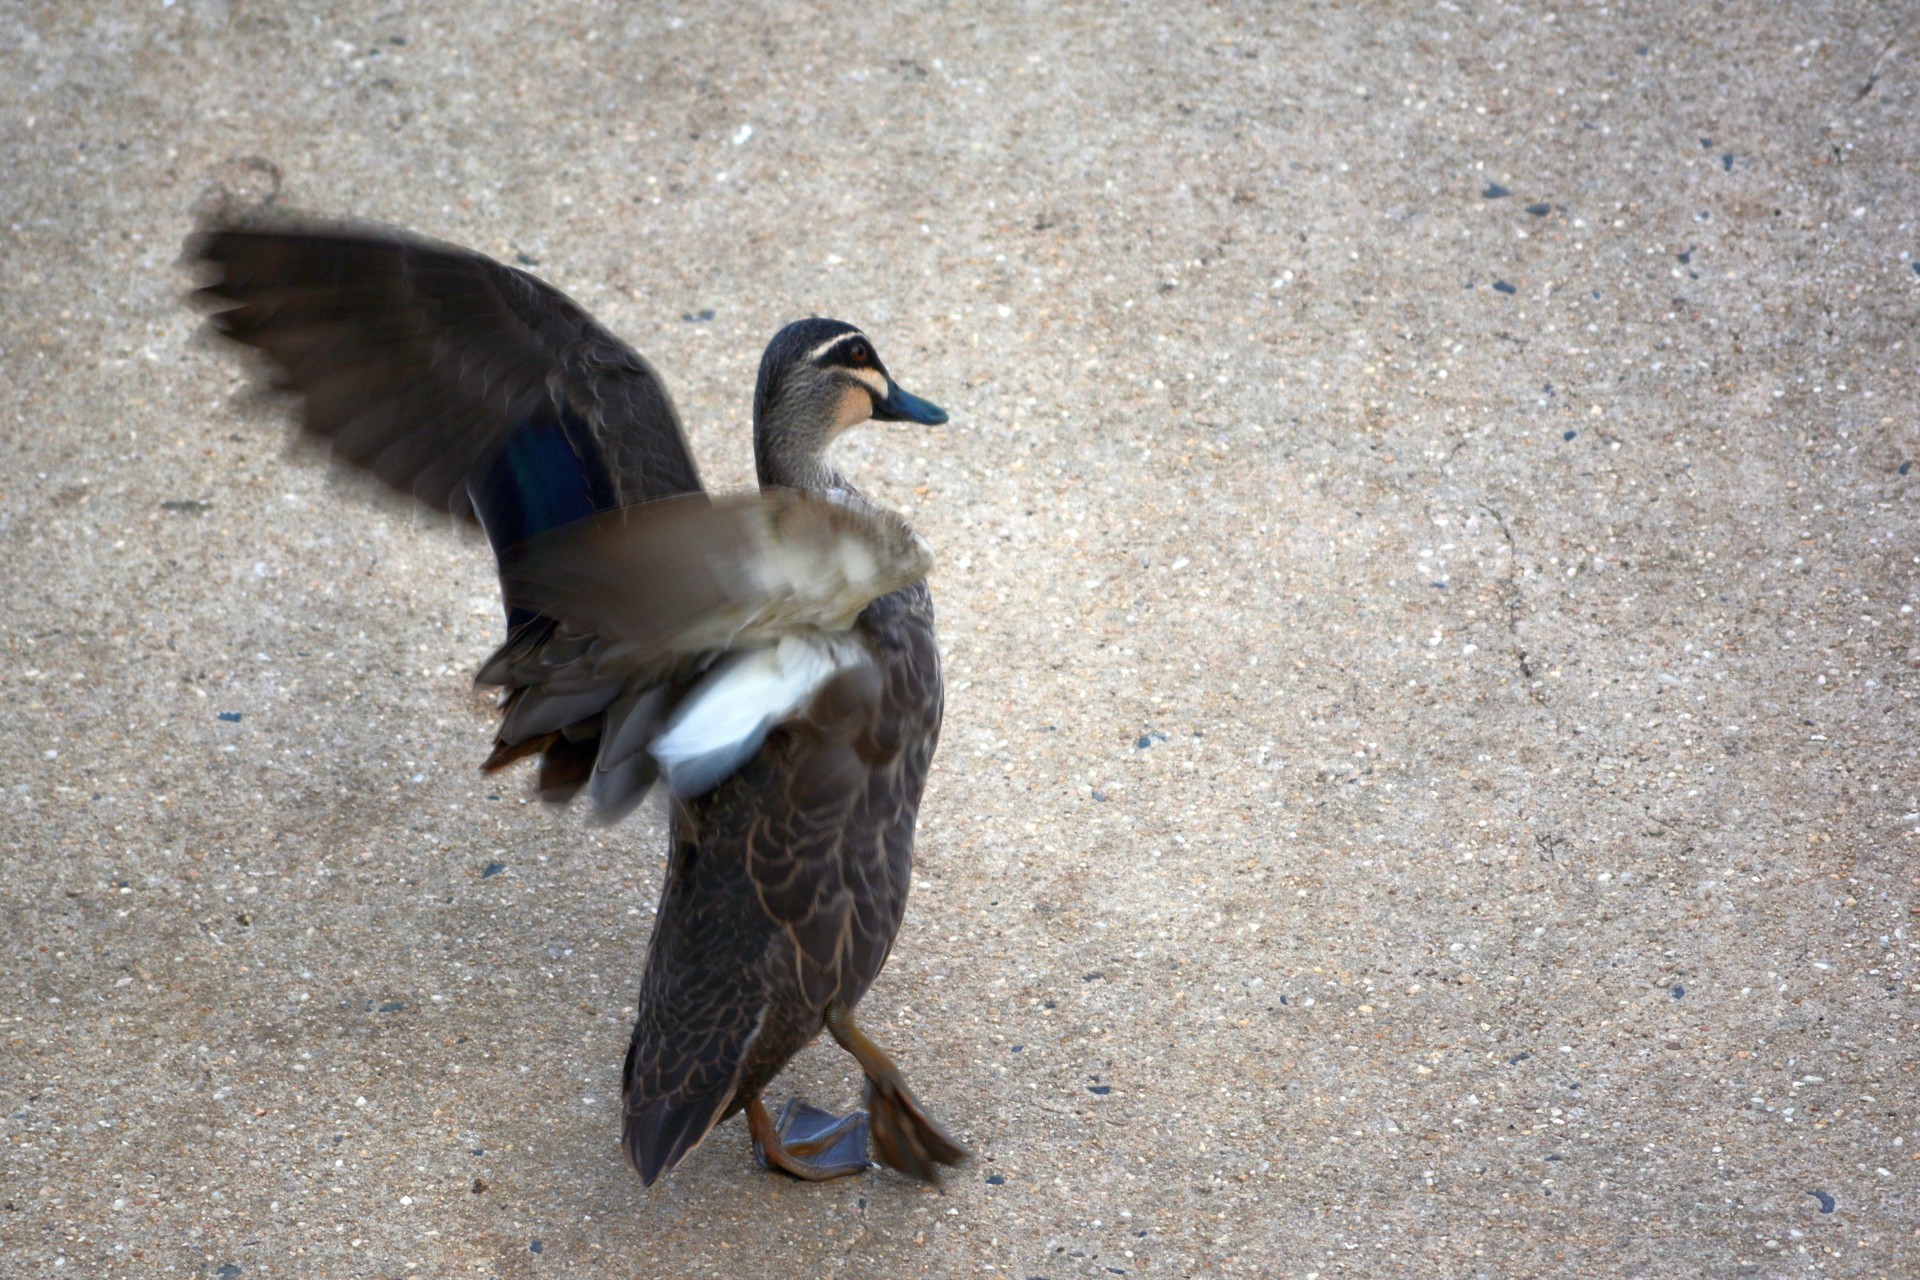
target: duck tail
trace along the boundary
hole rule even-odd
[[[652,1093],[643,1081],[634,1079],[635,1048],[630,1046],[624,1075],[626,1080],[622,1141],[627,1162],[649,1186],[693,1151],[727,1113],[737,1091],[732,1080],[701,1092]]]

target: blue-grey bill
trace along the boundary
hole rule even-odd
[[[890,421],[909,421],[925,425],[939,425],[948,421],[948,414],[939,406],[905,391],[890,379],[888,383],[889,393],[885,400],[876,405],[874,415],[876,419]]]

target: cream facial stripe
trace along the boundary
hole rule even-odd
[[[872,343],[857,329],[826,340],[808,353],[805,361],[816,362],[828,352],[846,342],[856,339]]]
[[[876,370],[869,368],[853,368],[846,371],[868,388],[876,399],[882,401],[886,400],[890,394],[887,379]]]

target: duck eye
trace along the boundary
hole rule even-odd
[[[866,364],[871,356],[868,347],[862,343],[856,342],[849,345],[847,349],[847,358],[849,363],[856,366]]]

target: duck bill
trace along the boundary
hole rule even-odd
[[[905,391],[889,378],[887,398],[876,403],[873,415],[875,419],[885,421],[908,421],[926,425],[938,425],[948,422],[948,414],[937,405]]]

